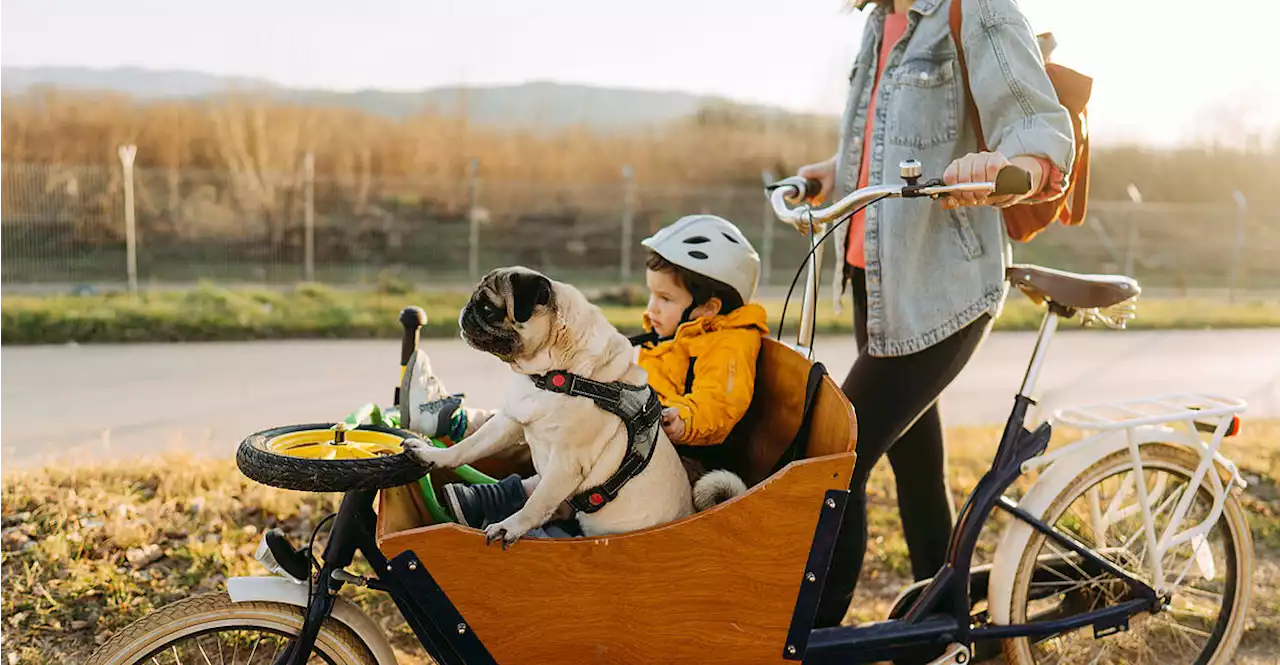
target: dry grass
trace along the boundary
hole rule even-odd
[[[289,105],[238,94],[209,100],[143,103],[118,94],[40,90],[20,95],[4,94],[2,158],[5,164],[54,164],[66,166],[117,166],[116,145],[138,144],[138,167],[145,169],[208,169],[233,171],[236,182],[260,196],[270,194],[273,178],[298,178],[302,153],[315,153],[317,174],[340,181],[340,187],[358,198],[372,178],[403,178],[418,185],[433,179],[463,179],[472,159],[478,159],[482,176],[492,182],[611,184],[619,182],[621,165],[633,165],[639,183],[758,184],[762,167],[787,174],[800,165],[829,156],[836,146],[839,128],[835,118],[797,115],[783,121],[765,120],[733,105],[625,134],[601,135],[575,127],[543,134],[473,125],[461,116],[429,114],[393,119],[347,109]],[[1238,188],[1253,202],[1274,202],[1280,194],[1272,185],[1280,168],[1280,144],[1258,146],[1250,153],[1207,146],[1172,152],[1132,147],[1094,150],[1091,189],[1094,200],[1127,200],[1126,186],[1134,181],[1149,201],[1230,203],[1230,192]]]
[[[166,458],[85,468],[54,467],[8,474],[3,479],[3,605],[4,665],[81,662],[95,646],[124,625],[166,603],[191,594],[220,589],[227,576],[263,573],[251,556],[262,529],[280,525],[297,543],[307,538],[317,521],[336,507],[336,496],[283,491],[255,484],[239,474],[230,460],[198,461],[190,457],[172,456]],[[1236,663],[1271,663],[1280,647],[1280,491],[1280,421],[1247,423],[1241,436],[1228,442],[1225,452],[1244,467],[1251,485],[1244,498],[1251,518],[1257,554],[1252,619]],[[896,499],[890,472],[884,467],[873,476],[871,488],[871,544],[853,612],[858,620],[882,619],[898,590],[909,581],[909,567],[896,516]],[[992,428],[963,428],[950,431],[949,448],[952,488],[958,503],[977,481],[989,462],[999,432]],[[347,590],[390,631],[405,663],[424,662],[419,648],[387,599],[367,590]]]

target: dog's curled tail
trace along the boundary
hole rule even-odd
[[[701,511],[726,501],[746,492],[747,488],[743,480],[736,474],[726,470],[714,470],[701,476],[695,483],[693,487],[693,498],[695,509]]]

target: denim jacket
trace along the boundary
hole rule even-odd
[[[1004,271],[1012,252],[999,209],[985,206],[946,210],[930,199],[888,199],[868,207],[865,218],[868,352],[874,356],[897,356],[918,352],[950,336],[985,312],[998,316],[1007,292]],[[979,149],[968,114],[964,87],[949,26],[949,2],[961,0],[917,0],[909,11],[907,30],[889,55],[881,76],[869,161],[869,185],[900,182],[899,162],[913,158],[922,162],[924,179],[940,178],[951,161]],[[1031,28],[1012,0],[964,0],[962,31],[971,86],[988,147],[1009,157],[1024,155],[1046,157],[1066,178],[1075,153],[1069,114],[1057,101]],[[866,118],[888,2],[878,3],[866,24],[861,49],[850,75],[850,92],[842,120],[835,196],[843,196],[857,188]],[[836,231],[836,299],[845,289],[847,224]]]

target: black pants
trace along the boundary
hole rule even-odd
[[[937,400],[944,388],[960,373],[990,329],[991,317],[987,313],[946,339],[920,352],[900,357],[873,357],[867,354],[865,271],[854,267],[852,281],[855,333],[860,354],[841,386],[855,408],[858,421],[857,459],[850,485],[851,491],[815,623],[819,627],[837,626],[848,609],[862,566],[867,544],[867,483],[873,467],[887,453],[895,477],[900,514],[915,580],[932,577],[944,563],[954,512],[946,477],[946,456]]]

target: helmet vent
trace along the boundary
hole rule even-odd
[[[710,242],[710,239],[704,236],[694,236],[683,240],[684,244],[704,244]]]
[[[722,232],[722,234],[726,239],[735,244],[740,244],[739,241],[727,233]]]
[[[708,255],[702,251],[696,250],[689,251],[689,255],[699,259],[707,259]]]

